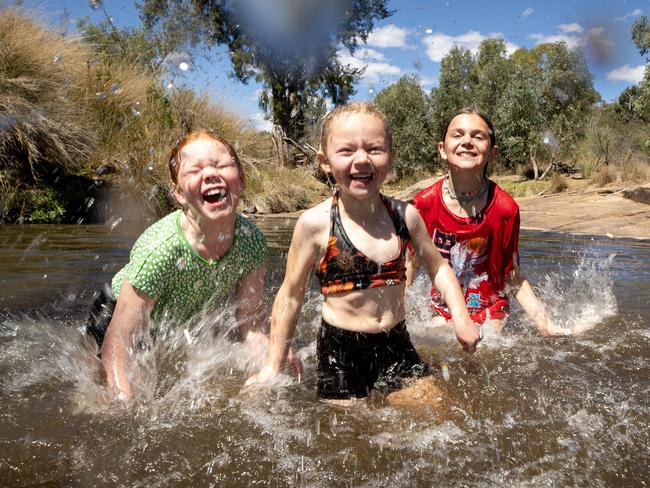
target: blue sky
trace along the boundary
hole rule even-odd
[[[455,0],[390,0],[389,7],[396,12],[390,17],[378,23],[365,45],[361,44],[353,57],[346,51],[340,51],[341,60],[351,65],[366,68],[363,78],[357,83],[355,99],[367,100],[405,74],[417,74],[427,92],[437,83],[441,59],[453,45],[461,45],[474,51],[483,39],[493,36],[504,37],[510,51],[520,47],[531,48],[540,43],[564,40],[571,46],[583,48],[594,79],[594,86],[605,100],[614,100],[624,88],[641,80],[645,64],[629,37],[631,25],[642,15],[650,16],[650,0],[493,0],[489,1]],[[177,53],[168,65],[169,69],[165,82],[171,87],[185,84],[208,94],[213,101],[251,121],[252,125],[262,128],[266,124],[257,105],[257,96],[261,87],[252,81],[245,85],[229,77],[230,65],[226,51],[218,48],[209,59],[198,58],[192,64],[185,53]],[[74,25],[74,18],[88,16],[95,22],[104,18],[104,9],[119,26],[130,26],[139,23],[134,0],[23,0],[21,5],[38,11],[47,22],[60,27],[66,18]]]

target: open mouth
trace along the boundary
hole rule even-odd
[[[228,192],[226,188],[220,189],[213,189],[209,190],[202,195],[204,200],[208,203],[217,203],[223,200],[228,196]]]
[[[373,180],[374,176],[375,175],[371,174],[353,174],[355,175],[350,175],[350,179],[354,181],[359,181],[368,182]]]

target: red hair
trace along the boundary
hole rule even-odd
[[[244,176],[244,171],[238,156],[235,150],[231,144],[223,138],[219,136],[209,129],[199,129],[189,133],[178,141],[172,150],[168,163],[171,178],[174,184],[177,184],[177,179],[181,161],[180,160],[180,155],[183,148],[188,144],[197,140],[204,138],[212,140],[223,145],[232,157],[243,179]]]

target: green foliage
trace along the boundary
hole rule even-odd
[[[244,83],[253,77],[267,88],[260,99],[260,105],[285,132],[291,139],[300,140],[308,131],[308,107],[315,97],[327,97],[336,105],[345,103],[354,92],[354,82],[363,71],[340,63],[336,54],[340,44],[353,53],[359,40],[365,40],[373,28],[376,20],[388,17],[391,13],[386,6],[388,0],[346,0],[342,2],[322,2],[318,0],[297,0],[293,2],[253,2],[246,0],[227,2],[200,0],[145,0],[141,7],[146,30],[158,29],[176,48],[184,47],[195,48],[224,44],[228,47],[233,69],[233,76]]]
[[[399,81],[383,90],[376,96],[374,103],[384,112],[391,124],[393,135],[393,143],[397,151],[397,158],[394,166],[394,170],[398,178],[422,169],[432,170],[437,146],[437,141],[432,131],[430,111],[430,106],[426,94],[422,91],[419,81],[416,77],[404,76]]]
[[[458,47],[452,48],[442,61],[439,86],[431,91],[434,125],[442,138],[442,132],[449,116],[462,107],[474,105],[491,117],[495,125],[501,153],[500,160],[505,166],[512,168],[521,163],[532,163],[536,168],[536,161],[573,151],[582,136],[585,122],[599,97],[592,84],[592,78],[582,54],[577,50],[570,49],[562,42],[539,45],[531,50],[519,49],[508,58],[503,39],[493,38],[482,42],[475,57],[469,51]]]
[[[505,41],[500,38],[489,38],[481,42],[475,61],[474,70],[474,103],[486,113],[495,114],[504,96],[504,92],[508,89],[512,77],[513,63],[506,55],[506,48]]]
[[[650,25],[647,16],[644,15],[637,20],[633,25],[631,31],[631,36],[634,43],[642,56],[646,55],[650,50]]]
[[[474,88],[476,84],[474,77],[474,62],[470,51],[459,46],[454,46],[442,60],[440,70],[438,87],[433,88],[430,95],[433,114],[434,131],[439,139],[443,138],[444,125],[447,120],[454,112],[463,107],[470,105],[474,100]]]
[[[539,88],[531,79],[527,78],[523,69],[517,67],[510,82],[503,93],[502,98],[496,109],[494,121],[498,136],[498,141],[501,151],[501,159],[509,168],[514,168],[517,163],[529,161],[537,155],[543,147],[543,132],[545,125],[544,111],[545,100]]]

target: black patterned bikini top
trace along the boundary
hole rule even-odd
[[[405,255],[409,238],[409,233],[406,225],[399,212],[394,206],[392,200],[381,194],[381,199],[390,216],[399,240],[400,255],[380,265],[367,257],[352,244],[342,225],[338,205],[338,192],[333,196],[330,214],[330,232],[326,251],[324,256],[321,260],[316,274],[321,284],[321,290],[324,295],[356,290],[402,284],[406,279],[406,260]]]

